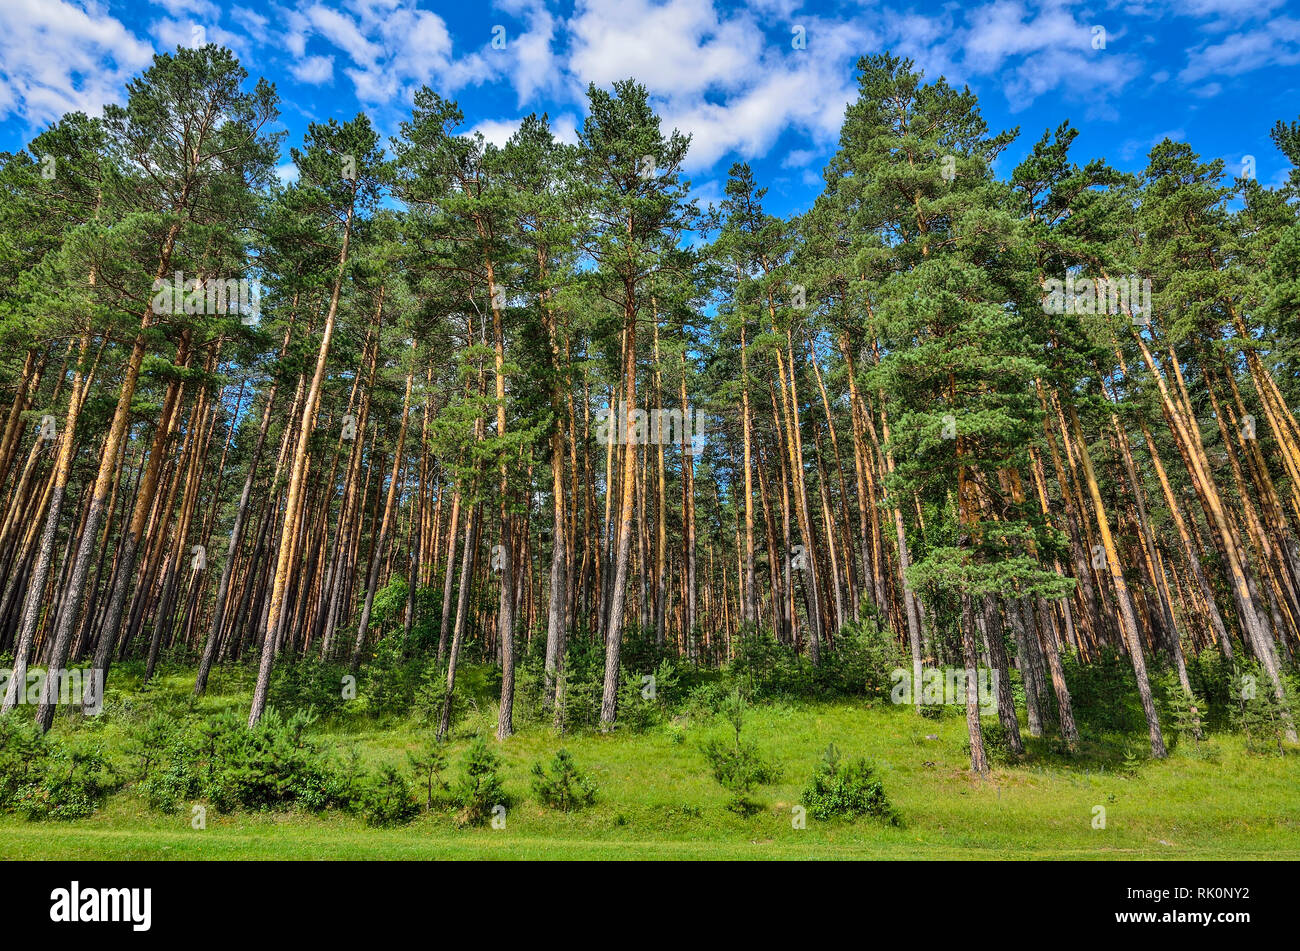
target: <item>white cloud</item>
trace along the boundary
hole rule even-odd
[[[1230,34],[1218,43],[1206,45],[1189,51],[1189,63],[1178,76],[1185,83],[1197,82],[1211,75],[1233,76],[1269,67],[1292,66],[1300,63],[1300,20],[1285,16],[1281,16],[1256,29]]]
[[[485,140],[499,147],[503,146],[522,124],[522,117],[511,119],[492,119],[480,121],[469,130],[470,134],[477,133],[482,134]],[[577,130],[578,120],[572,113],[564,113],[548,120],[553,136],[557,141],[567,144],[576,144],[578,140]]]
[[[1283,4],[1286,0],[1176,0],[1170,5],[1172,11],[1178,14],[1197,17],[1220,16],[1234,20],[1247,19],[1266,14],[1275,8]]]
[[[556,139],[561,142],[568,145],[576,145],[579,140],[577,128],[580,124],[578,117],[572,113],[563,113],[550,120],[551,129]]]
[[[590,81],[602,86],[632,75],[662,96],[697,95],[711,88],[734,89],[743,84],[759,56],[765,38],[749,15],[740,14],[731,19],[721,19],[709,0],[669,0],[661,5],[643,0],[581,0],[569,25],[573,45],[569,69],[584,85]]]
[[[243,7],[232,7],[230,13],[231,19],[251,34],[257,34],[256,38],[260,40],[265,39],[264,35],[270,22],[267,17],[253,10]]]
[[[194,25],[204,26],[208,40],[230,46],[256,74],[250,55],[270,49],[293,79],[311,85],[333,84],[338,69],[380,127],[397,123],[421,83],[453,97],[466,86],[490,82],[507,83],[515,101],[475,127],[493,141],[503,141],[519,124],[508,116],[550,106],[557,138],[575,142],[587,86],[633,76],[648,87],[666,130],[676,127],[693,136],[687,171],[709,168],[730,157],[761,158],[781,143],[787,148],[780,164],[807,178],[834,147],[846,104],[858,96],[853,66],[860,56],[887,49],[913,59],[931,81],[944,74],[953,85],[971,84],[985,101],[1000,93],[1013,113],[1049,96],[1079,102],[1091,117],[1115,117],[1118,99],[1140,83],[1149,88],[1173,78],[1201,101],[1222,94],[1227,79],[1261,69],[1300,65],[1300,18],[1286,14],[1285,0],[1120,0],[1089,7],[1080,0],[992,0],[981,5],[844,5],[821,17],[807,13],[800,0],[755,0],[732,8],[716,0],[576,0],[571,10],[554,0],[496,0],[473,25],[452,34],[442,15],[420,7],[429,0],[273,0],[268,6],[220,8],[215,0],[150,0],[166,16],[150,25],[150,37],[137,37],[108,12],[107,0],[0,0],[0,118],[17,115],[34,125],[76,108],[97,113],[103,102],[120,98],[125,81],[147,66],[155,44],[161,50],[192,43]],[[1166,36],[1148,25],[1192,17],[1199,37],[1180,73],[1168,54]],[[807,49],[792,49],[790,29],[796,24],[806,29]],[[1092,49],[1093,26],[1107,28],[1106,49]],[[505,49],[494,49],[491,42],[497,22],[505,27]]]
[[[960,40],[964,54],[962,64],[972,74],[999,78],[1012,112],[1022,111],[1046,93],[1059,89],[1089,104],[1096,111],[1115,111],[1106,104],[1109,97],[1119,93],[1142,72],[1139,59],[1116,45],[1125,34],[1114,21],[1113,15],[1080,19],[1062,3],[1049,3],[1033,11],[1017,0],[1000,0],[986,7],[968,13],[969,26]],[[1093,46],[1099,37],[1105,43],[1100,49]]]
[[[859,55],[878,48],[879,37],[860,22],[838,22],[800,15],[788,20],[780,14],[759,19],[749,9],[720,13],[710,0],[581,0],[568,26],[572,42],[570,70],[575,99],[590,82],[603,87],[630,75],[648,87],[664,120],[665,129],[677,128],[693,136],[687,169],[707,168],[731,152],[748,157],[764,156],[783,132],[791,129],[819,146],[833,142],[855,87],[851,65]],[[807,48],[793,49],[791,25],[803,26]]]
[[[795,168],[802,168],[815,159],[819,155],[816,151],[809,149],[796,149],[788,152],[781,161],[781,167],[786,169]]]
[[[517,33],[502,24],[492,24],[504,27],[505,49],[491,49],[495,68],[503,75],[508,75],[517,95],[517,104],[521,107],[538,92],[556,91],[563,66],[557,61],[554,46],[559,22],[546,6],[544,0],[500,0],[495,7],[526,24],[525,29]]]
[[[368,40],[359,27],[358,23],[350,17],[320,4],[315,4],[305,11],[306,18],[316,32],[348,54],[354,63],[363,66],[372,66],[384,55],[383,47]]]
[[[291,74],[297,79],[302,82],[314,85],[318,85],[332,81],[334,57],[314,55],[306,57],[293,65],[290,69]]]
[[[149,64],[154,51],[147,42],[136,37],[100,6],[63,0],[4,0],[0,5],[0,119],[17,115],[35,125],[55,120],[66,112],[78,110],[98,115],[104,103],[120,98],[125,81]]]
[[[171,52],[178,47],[190,48],[211,43],[231,49],[241,61],[242,65],[248,68],[253,60],[251,48],[245,36],[233,33],[221,27],[214,22],[197,19],[183,20],[165,20],[152,23],[151,31],[162,51]]]
[[[486,141],[498,147],[502,147],[517,130],[521,123],[521,119],[511,119],[509,120],[485,120],[477,124],[470,130],[471,134],[476,133],[481,134]]]
[[[458,58],[453,55],[453,40],[444,20],[435,13],[417,8],[415,0],[352,0],[344,10],[316,1],[285,13],[288,34],[284,44],[311,76],[325,72],[317,53],[310,68],[306,67],[307,45],[313,41],[326,43],[344,54],[347,64],[342,71],[351,81],[362,105],[404,107],[416,87],[423,84],[435,85],[445,93],[507,73],[509,56],[494,60],[486,54],[490,33],[484,32],[482,48]],[[534,45],[525,45],[534,75],[541,55]]]
[[[150,0],[154,5],[162,8],[174,17],[180,17],[186,14],[200,16],[213,20],[217,19],[220,13],[219,8],[210,0]]]

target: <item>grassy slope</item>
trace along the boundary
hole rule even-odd
[[[744,733],[785,770],[781,781],[758,792],[765,809],[744,819],[724,810],[725,795],[709,774],[698,744],[729,729],[720,719],[684,722],[684,730],[657,729],[643,735],[571,736],[562,741],[601,790],[594,808],[567,816],[541,807],[529,791],[529,766],[562,745],[550,729],[530,725],[500,748],[506,788],[516,799],[503,830],[458,828],[450,811],[432,813],[401,829],[377,830],[346,816],[220,814],[208,809],[206,830],[192,830],[189,810],[170,816],[151,813],[131,789],[115,795],[94,818],[72,823],[28,823],[13,817],[0,817],[0,858],[106,859],[593,858],[713,859],[906,858],[1300,858],[1300,757],[1246,755],[1238,737],[1214,736],[1207,757],[1176,749],[1168,761],[1145,763],[1128,775],[1117,757],[1118,745],[1091,747],[1073,761],[1055,757],[1036,741],[1027,764],[995,769],[990,779],[977,782],[968,773],[963,719],[956,715],[937,721],[920,719],[910,709],[839,702],[805,706],[763,705],[751,710]],[[818,758],[831,741],[846,755],[870,755],[906,825],[898,830],[871,823],[823,823],[809,818],[806,830],[792,829],[791,811]],[[366,721],[327,725],[323,734],[341,747],[357,744],[367,763],[400,762],[424,740],[409,724]],[[450,774],[459,769],[460,751],[474,729],[490,729],[490,708],[460,724],[449,755]],[[217,690],[203,702],[204,711],[246,702],[240,693]],[[110,718],[98,730],[108,750],[121,749],[122,728]],[[1093,806],[1106,806],[1107,829],[1092,829]],[[185,690],[186,676],[176,673],[163,689]]]

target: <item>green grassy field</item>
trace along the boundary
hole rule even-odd
[[[718,716],[684,717],[641,734],[557,736],[550,727],[528,726],[497,748],[503,759],[506,790],[514,799],[503,829],[460,827],[452,809],[434,810],[397,829],[376,829],[347,814],[221,813],[208,807],[205,829],[192,829],[190,808],[168,815],[153,812],[128,784],[91,818],[73,822],[28,822],[10,815],[0,819],[0,857],[7,859],[360,859],[501,858],[604,859],[1179,858],[1300,859],[1300,755],[1250,755],[1236,735],[1214,735],[1199,753],[1177,746],[1166,761],[1124,762],[1124,741],[1088,745],[1071,760],[1055,755],[1046,741],[1032,740],[1025,763],[998,767],[983,781],[969,774],[963,719],[955,714],[936,721],[918,717],[910,708],[838,702],[806,705],[760,704],[749,711],[744,735],[784,771],[779,782],[758,788],[759,812],[743,818],[725,809],[727,794],[711,777],[700,743],[731,728]],[[824,822],[808,817],[805,829],[794,828],[791,811],[822,752],[831,742],[846,756],[869,755],[905,825],[896,829],[870,821]],[[368,766],[401,764],[428,736],[404,721],[361,718],[321,722],[315,736],[341,749],[356,747]],[[529,769],[563,745],[600,788],[594,807],[568,815],[543,807],[529,789]],[[496,713],[485,704],[460,721],[450,744],[447,774],[454,774],[470,735],[490,731]],[[95,733],[110,755],[121,753],[125,732],[111,717],[91,728],[60,719],[56,732]],[[200,714],[246,703],[242,691],[218,688],[201,703]],[[166,677],[159,689],[180,693],[189,687],[185,673]],[[1093,828],[1095,806],[1105,806],[1105,829]]]

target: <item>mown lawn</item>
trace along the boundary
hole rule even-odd
[[[206,813],[206,829],[192,829],[189,807],[169,816],[152,812],[128,785],[91,818],[74,822],[28,822],[12,816],[0,817],[0,857],[7,859],[345,859],[532,858],[571,859],[1226,858],[1299,859],[1300,850],[1300,755],[1251,755],[1236,735],[1214,735],[1196,753],[1183,744],[1165,761],[1124,762],[1122,750],[1140,748],[1134,738],[1089,744],[1072,760],[1054,754],[1046,742],[1034,740],[1026,763],[997,767],[985,781],[969,774],[963,718],[922,719],[909,708],[837,702],[805,705],[762,704],[750,709],[744,735],[783,770],[780,781],[757,790],[761,811],[743,818],[726,810],[727,793],[711,778],[700,744],[731,729],[720,717],[682,717],[642,734],[557,736],[551,728],[533,724],[500,745],[506,791],[514,798],[503,829],[460,827],[451,808],[437,809],[398,829],[375,829],[349,815]],[[871,822],[824,822],[808,817],[805,829],[794,828],[792,809],[823,751],[833,743],[843,756],[870,756],[905,825],[898,829]],[[350,720],[323,724],[316,734],[342,749],[355,746],[368,765],[399,764],[428,737],[405,721]],[[566,815],[543,807],[529,789],[530,768],[564,745],[600,789],[594,807]],[[488,706],[466,716],[449,745],[449,776],[458,772],[461,753],[474,731],[490,732],[494,712]],[[95,729],[109,753],[120,752],[126,733],[110,719]],[[246,702],[241,692],[215,692],[203,701],[203,711]],[[186,690],[186,676],[176,673],[163,689]],[[1105,829],[1094,829],[1095,806],[1105,806]],[[56,731],[86,730],[61,720]]]

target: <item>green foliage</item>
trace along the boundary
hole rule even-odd
[[[741,815],[748,815],[761,807],[749,795],[757,786],[777,782],[782,774],[779,767],[764,760],[755,743],[743,739],[742,734],[747,704],[738,687],[722,703],[720,713],[732,726],[734,735],[731,743],[717,737],[708,738],[701,747],[715,780],[732,794],[726,808]]]
[[[1236,666],[1216,651],[1206,651],[1186,657],[1187,672],[1194,694],[1204,702],[1200,709],[1206,730],[1211,731],[1230,728],[1232,711],[1238,706],[1239,678]],[[1170,691],[1174,682],[1171,678]]]
[[[1189,697],[1180,684],[1175,681],[1167,687],[1166,698],[1172,726],[1183,742],[1190,741],[1198,746],[1204,738],[1204,718],[1205,702],[1193,694]]]
[[[205,789],[218,808],[227,809],[238,806],[251,809],[267,809],[295,805],[311,811],[320,811],[334,805],[350,804],[351,797],[338,781],[331,763],[321,746],[307,737],[307,731],[316,718],[312,710],[298,711],[287,717],[269,709],[255,727],[230,730],[220,737],[217,748],[220,767]]]
[[[604,657],[602,645],[584,629],[572,633],[566,646],[566,657],[562,674],[563,694],[557,721],[562,733],[570,733],[582,729],[596,729],[599,723],[603,686]]]
[[[37,725],[11,713],[0,717],[0,809],[15,812],[29,820],[69,820],[89,817],[121,783],[98,745],[83,749],[43,734]]]
[[[419,811],[419,805],[415,799],[410,785],[406,778],[392,764],[381,767],[377,777],[367,786],[361,801],[360,810],[366,822],[372,826],[385,827],[405,824],[412,820]]]
[[[1283,753],[1283,741],[1290,718],[1286,706],[1277,698],[1267,675],[1257,663],[1242,664],[1237,682],[1241,685],[1237,695],[1237,703],[1231,715],[1231,721],[1235,730],[1245,738],[1247,749],[1254,753]]]
[[[502,763],[498,754],[491,749],[483,736],[477,736],[466,749],[462,762],[462,772],[453,790],[455,797],[462,809],[461,818],[465,824],[481,824],[491,818],[494,808],[509,804],[501,779],[497,775]]]
[[[663,722],[667,704],[673,695],[678,682],[674,664],[665,657],[651,674],[643,675],[629,671],[625,668],[618,695],[617,714],[617,726],[638,734]]]
[[[164,714],[155,714],[146,721],[142,730],[132,735],[127,743],[127,752],[134,765],[138,780],[148,781],[152,769],[173,744],[177,731],[177,721]]]
[[[33,783],[38,783],[43,776],[44,767],[51,755],[51,741],[32,719],[19,716],[16,711],[0,716],[0,804],[7,806],[19,789]]]
[[[981,732],[986,754],[991,763],[1006,764],[1014,761],[1016,756],[1012,747],[1009,732],[1001,722],[994,722],[984,721],[981,725]],[[969,741],[966,748],[969,753]]]
[[[1061,657],[1076,720],[1081,734],[1098,733],[1129,733],[1146,729],[1141,704],[1131,664],[1107,644],[1086,664],[1075,654],[1066,654]]]
[[[890,672],[906,661],[902,647],[890,632],[869,616],[859,622],[847,621],[837,634],[833,648],[824,651],[821,664],[814,668],[789,645],[778,642],[768,628],[746,629],[734,641],[734,657],[726,672],[730,682],[742,687],[746,695],[755,699],[855,697],[874,701],[888,698],[891,685]]]
[[[446,672],[445,665],[439,664],[435,658],[430,658],[421,671],[414,692],[412,707],[413,720],[421,725],[435,728],[439,723],[446,696]],[[465,705],[463,684],[461,690],[453,692],[449,726],[454,726],[463,713]]]
[[[406,578],[395,574],[384,586],[375,592],[370,620],[373,630],[383,632],[388,631],[403,624],[408,598],[409,590]]]
[[[863,757],[843,763],[832,745],[826,752],[815,768],[809,784],[803,792],[800,800],[814,818],[825,820],[839,818],[854,819],[863,815],[890,825],[901,825],[901,818],[893,807],[869,760]]]
[[[358,797],[356,773],[340,769],[323,747],[306,735],[317,718],[311,709],[301,710],[286,718],[272,707],[253,729],[248,728],[238,714],[231,712],[194,724],[166,726],[151,718],[143,731],[127,743],[135,752],[139,789],[152,808],[171,813],[188,799],[206,799],[225,812],[237,809],[270,810],[297,807],[315,813],[334,806],[351,807]],[[147,757],[142,749],[156,743],[156,754]]]
[[[346,664],[323,660],[315,652],[298,658],[287,658],[272,669],[271,694],[283,709],[300,709],[313,708],[324,718],[341,710],[347,701],[344,696],[345,677],[351,674]]]
[[[29,820],[51,820],[62,821],[90,817],[119,783],[114,772],[98,748],[82,750],[66,746],[57,746],[46,764],[45,775],[39,784],[32,783],[19,788],[12,799],[12,807]]]
[[[362,695],[368,709],[383,713],[396,713],[410,710],[421,687],[425,686],[424,678],[428,673],[427,668],[421,669],[405,659],[401,634],[392,634],[381,639],[374,646],[371,656],[362,671],[364,677]],[[430,699],[427,689],[422,704]]]
[[[888,629],[883,627],[872,617],[864,617],[861,622],[847,621],[837,634],[833,650],[829,651],[816,671],[816,677],[823,695],[863,697],[872,702],[882,702],[889,697],[892,685],[891,673],[895,669],[909,664],[910,660],[901,644]]]
[[[436,742],[429,742],[422,752],[408,752],[408,759],[418,785],[425,792],[426,808],[432,810],[436,793],[449,789],[448,784],[440,778],[446,767],[446,754]]]
[[[678,700],[681,686],[687,678],[682,661],[668,657],[647,632],[641,632],[635,625],[629,629],[627,649],[621,654],[621,673],[617,698],[617,728],[636,733],[643,732],[663,722],[672,703]],[[580,630],[572,633],[567,642],[565,663],[562,673],[563,699],[556,723],[564,734],[599,728],[604,674],[604,650],[599,640]],[[524,663],[526,696],[532,698],[528,710],[537,721],[551,722],[554,713],[541,707],[543,685],[541,660],[539,656]]]
[[[547,770],[540,761],[532,766],[532,788],[539,800],[549,807],[568,812],[589,806],[596,800],[597,788],[578,768],[571,755],[564,749],[559,749]]]

